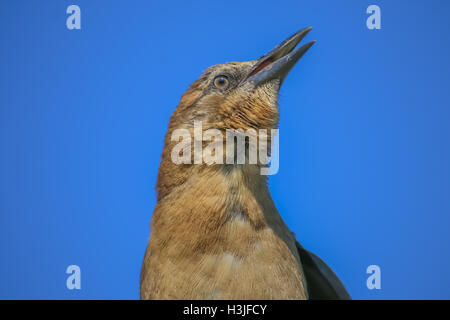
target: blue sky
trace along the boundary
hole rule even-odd
[[[277,207],[302,244],[322,257],[338,273],[355,299],[417,299],[450,298],[450,241],[449,226],[450,156],[449,23],[450,1],[428,1],[223,1],[44,1],[1,1],[0,8],[1,71],[0,85],[0,298],[49,299],[138,299],[139,272],[149,233],[149,224],[155,201],[154,186],[168,120],[184,91],[209,65],[257,58],[295,31],[308,26],[314,27],[307,39],[318,41],[290,74],[282,87],[280,101],[280,171],[270,178],[270,188]],[[82,271],[82,290],[66,290],[66,267],[73,264],[79,265]],[[66,9],[72,3],[81,7],[82,30],[66,29]],[[372,3],[381,7],[381,30],[367,30],[366,9]],[[366,268],[373,264],[381,266],[381,290],[368,290]]]

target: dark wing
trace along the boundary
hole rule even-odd
[[[296,245],[299,253],[306,279],[308,289],[309,299],[324,300],[350,300],[351,298],[344,285],[337,276],[326,263],[313,253],[305,249],[296,241]]]

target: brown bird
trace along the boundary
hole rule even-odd
[[[180,142],[172,137],[176,129],[181,129],[195,137],[195,123],[201,121],[203,132],[213,128],[224,134],[230,129],[257,132],[277,128],[279,119],[278,92],[283,81],[293,66],[315,42],[310,42],[296,49],[296,46],[312,28],[306,28],[291,36],[259,59],[246,62],[232,62],[210,67],[185,92],[170,119],[157,180],[157,201],[151,223],[151,235],[141,270],[140,289],[140,299],[350,299],[349,295],[340,280],[322,260],[302,247],[282,219],[271,197],[267,183],[267,176],[261,174],[262,163],[229,164],[197,162],[194,155],[188,155],[187,161],[179,163],[173,159],[174,149]],[[248,160],[250,138],[245,143],[246,160]],[[190,150],[192,140],[188,139],[184,146]],[[201,140],[201,148],[207,143]]]

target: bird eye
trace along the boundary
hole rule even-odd
[[[229,85],[229,81],[227,77],[228,76],[222,75],[218,75],[220,76],[215,77],[213,82],[215,87],[219,89],[226,89]]]

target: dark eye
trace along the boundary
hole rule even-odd
[[[215,77],[213,82],[215,87],[219,89],[226,89],[229,85],[229,81],[227,76],[223,75],[218,75],[220,76]]]

